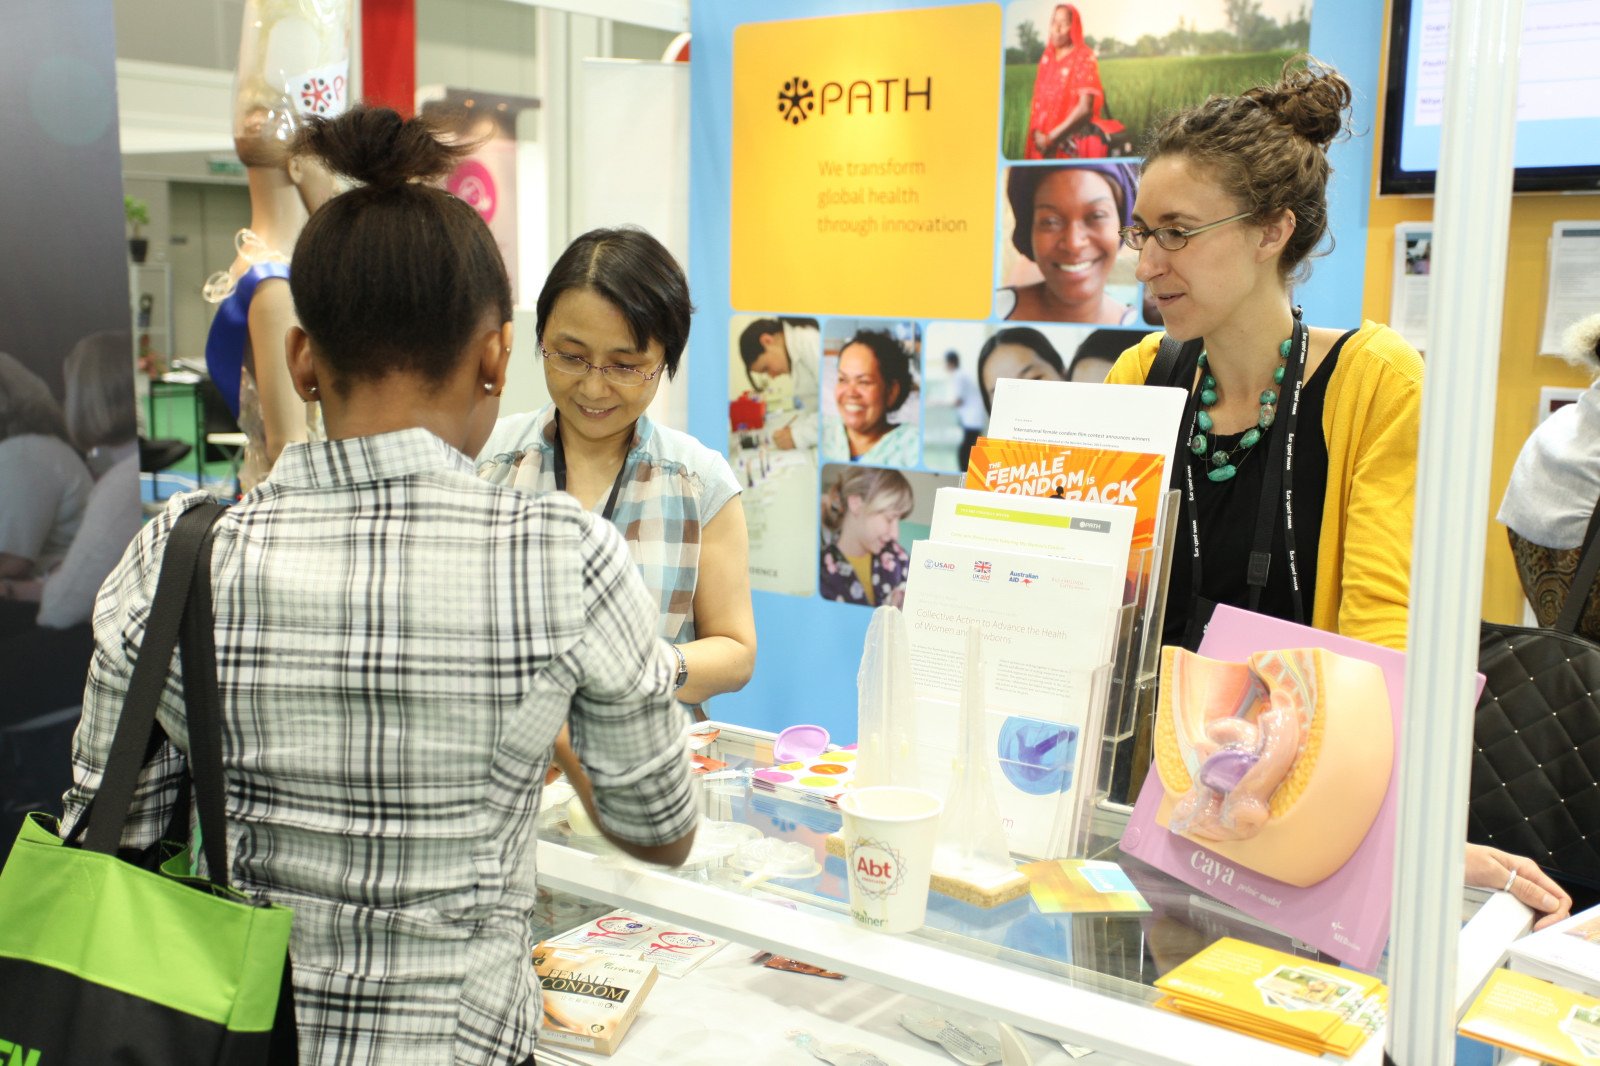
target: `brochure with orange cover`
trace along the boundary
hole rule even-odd
[[[1135,507],[1129,571],[1130,582],[1137,576],[1144,563],[1143,551],[1153,545],[1161,501],[1165,491],[1166,456],[1099,448],[980,438],[972,448],[964,488],[1028,496],[1047,497]]]
[[[1220,939],[1154,982],[1166,995],[1157,1006],[1272,1042],[1314,1054],[1331,1053],[1348,1058],[1385,1022],[1387,1006],[1386,989],[1377,978],[1363,973],[1294,956],[1231,938]]]
[[[1600,999],[1596,999],[1519,972],[1502,969],[1493,972],[1458,1028],[1462,1035],[1503,1047],[1557,1066],[1596,1066],[1600,1061]]]

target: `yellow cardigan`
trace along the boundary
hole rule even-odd
[[[1344,344],[1328,386],[1321,422],[1328,452],[1328,480],[1322,518],[1312,620],[1314,627],[1399,650],[1406,647],[1415,478],[1423,364],[1420,356],[1396,331],[1366,320]],[[1160,332],[1123,353],[1106,379],[1108,383],[1142,384],[1157,354]]]

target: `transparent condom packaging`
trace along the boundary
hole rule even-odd
[[[940,1006],[926,1005],[906,1011],[898,1018],[902,1027],[922,1038],[939,1043],[947,1053],[966,1066],[982,1066],[1003,1060],[1003,1048],[998,1038],[979,1026],[976,1019],[967,1018]]]
[[[805,1031],[791,1030],[787,1034],[798,1046],[808,1051],[816,1058],[836,1066],[899,1066],[895,1062],[883,1058],[870,1049],[855,1044],[825,1044],[819,1041],[811,1034]]]
[[[919,788],[917,717],[912,674],[909,627],[901,610],[882,605],[874,609],[867,634],[858,675],[858,756],[855,787],[862,788],[885,785]]]
[[[942,876],[971,881],[985,881],[1015,873],[1015,865],[1008,850],[1006,832],[995,793],[988,754],[987,710],[985,697],[989,663],[984,650],[981,624],[973,623],[968,627],[959,728],[950,783],[939,828],[939,840],[933,862],[934,871]]]

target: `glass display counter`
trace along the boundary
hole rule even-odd
[[[752,788],[749,770],[772,765],[772,734],[722,724],[717,737],[699,753],[724,766],[696,779],[703,808],[712,824],[683,868],[668,870],[628,860],[601,838],[575,833],[560,803],[550,805],[542,822],[537,868],[541,885],[654,916],[966,1011],[1056,1040],[1087,1046],[1125,1062],[1190,1066],[1311,1063],[1313,1057],[1157,1009],[1153,980],[1225,935],[1311,958],[1317,952],[1147,866],[1118,854],[1122,821],[1113,810],[1096,813],[1085,858],[1117,860],[1153,909],[1147,914],[1092,916],[1042,913],[1028,895],[986,910],[933,892],[924,927],[912,934],[888,935],[858,928],[849,917],[844,860],[828,853],[827,837],[841,828],[841,815],[824,805]],[[733,866],[733,840],[757,835],[808,844],[817,861],[798,874]],[[1382,1037],[1370,1040],[1350,1062],[1382,1062]]]

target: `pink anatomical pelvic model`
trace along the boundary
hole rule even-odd
[[[1244,663],[1217,661],[1169,646],[1163,653],[1154,760],[1165,792],[1157,823],[1244,867],[1296,886],[1315,884],[1342,867],[1367,835],[1386,794],[1393,766],[1393,722],[1384,675],[1376,664],[1318,649],[1260,652]]]

